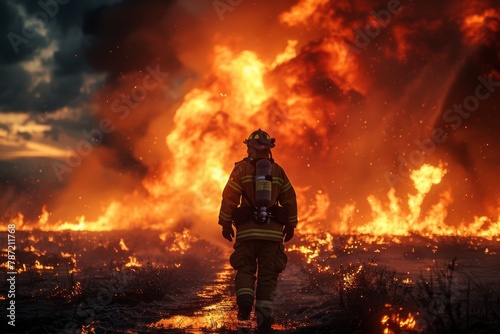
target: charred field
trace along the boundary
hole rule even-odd
[[[192,236],[188,230],[160,233],[154,230],[95,232],[73,231],[35,231],[28,232],[18,231],[16,269],[16,333],[235,333],[242,330],[237,320],[233,283],[234,273],[227,260],[231,250]],[[452,333],[497,333],[500,323],[499,242],[477,237],[435,237],[431,239],[417,235],[390,237],[363,235],[334,235],[327,233],[306,236],[299,235],[286,245],[289,262],[279,281],[276,302],[274,331],[286,333]],[[3,267],[1,283],[7,289],[7,267]]]

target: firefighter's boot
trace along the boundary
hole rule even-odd
[[[253,296],[251,296],[246,294],[244,295],[237,296],[238,312],[237,318],[241,321],[250,319],[250,314],[252,309],[253,303]]]
[[[257,325],[258,333],[261,334],[265,334],[272,333],[272,329],[271,327],[273,323],[272,313],[272,309],[263,307],[256,307],[255,311],[257,318]]]

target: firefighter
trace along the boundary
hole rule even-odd
[[[275,139],[270,137],[265,131],[257,129],[244,142],[247,146],[248,157],[236,163],[223,192],[218,224],[222,226],[222,236],[230,242],[235,238],[234,251],[230,257],[230,263],[237,272],[235,278],[236,297],[238,308],[238,320],[249,320],[255,297],[255,313],[257,317],[259,333],[271,332],[273,304],[278,276],[285,268],[287,261],[283,243],[292,239],[298,221],[297,212],[296,194],[283,169],[272,159],[271,148],[275,147]],[[236,228],[236,237],[234,232],[233,224]]]

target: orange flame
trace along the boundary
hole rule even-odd
[[[406,317],[402,315],[398,312],[389,315],[384,315],[381,320],[381,324],[387,326],[391,324],[398,327],[398,329],[403,330],[412,330],[416,329],[416,320],[413,314],[410,312],[407,313]],[[383,333],[386,334],[391,334],[398,333],[387,327],[385,327]],[[417,314],[418,316],[418,311]]]
[[[129,262],[124,265],[127,267],[142,267],[142,264],[138,262],[137,258],[134,256],[129,256]]]
[[[421,168],[412,172],[410,176],[417,194],[408,194],[407,207],[408,214],[406,213],[400,199],[396,196],[395,189],[391,188],[387,195],[389,202],[386,206],[378,199],[373,196],[368,197],[372,212],[373,221],[356,229],[358,233],[375,235],[399,235],[406,236],[414,233],[430,237],[438,235],[473,236],[480,236],[490,239],[500,234],[499,223],[490,222],[487,217],[477,217],[472,225],[462,221],[459,227],[448,226],[444,221],[447,211],[447,206],[451,201],[451,194],[447,191],[441,194],[441,199],[426,212],[422,214],[422,205],[426,196],[434,185],[439,184],[448,171],[442,166],[432,166],[424,163]],[[484,227],[489,224],[488,228]]]
[[[184,96],[174,115],[172,129],[165,139],[168,156],[156,165],[150,166],[147,175],[142,181],[143,188],[120,198],[109,199],[103,202],[97,218],[86,212],[77,212],[73,217],[55,221],[51,212],[43,205],[35,228],[46,230],[104,231],[118,229],[143,228],[168,230],[175,225],[179,231],[185,228],[176,224],[196,224],[195,231],[205,235],[215,235],[214,228],[222,190],[234,161],[240,160],[245,150],[242,137],[259,127],[273,130],[271,134],[283,139],[283,160],[297,170],[295,156],[289,157],[287,149],[306,146],[300,153],[306,168],[316,168],[309,161],[327,159],[324,169],[334,166],[336,161],[330,160],[336,143],[332,144],[331,127],[343,129],[337,116],[344,111],[333,97],[318,97],[310,87],[304,84],[304,80],[324,76],[326,85],[334,87],[341,99],[350,99],[356,95],[377,99],[369,94],[373,84],[362,68],[362,61],[355,56],[351,56],[344,42],[353,39],[353,20],[342,16],[339,12],[365,8],[353,8],[352,4],[344,3],[333,5],[327,0],[301,0],[278,16],[279,23],[287,27],[305,27],[320,30],[321,36],[304,45],[306,37],[296,36],[281,40],[283,49],[265,57],[256,50],[231,48],[229,42],[221,42],[210,48],[211,62],[205,77]],[[479,215],[473,222],[455,222],[456,226],[445,225],[448,208],[455,198],[450,189],[443,190],[437,202],[430,206],[424,205],[433,198],[431,192],[448,175],[450,166],[425,164],[410,174],[414,189],[406,195],[390,188],[384,199],[372,190],[366,198],[371,216],[359,218],[361,207],[353,201],[334,207],[337,195],[326,186],[322,188],[315,184],[297,186],[300,224],[298,230],[306,234],[318,232],[368,234],[374,236],[404,236],[414,233],[430,236],[441,235],[477,236],[492,238],[500,236],[500,221]],[[496,9],[482,9],[466,13],[460,23],[464,38],[474,44],[483,30],[496,31],[499,15]],[[395,57],[401,61],[410,50],[407,44],[413,29],[393,20],[386,33],[396,40]],[[12,222],[26,229],[23,213],[19,214]],[[175,244],[180,252],[188,250],[180,235]],[[303,249],[311,260],[315,251]],[[120,243],[121,250],[128,250],[127,245]],[[300,173],[294,172],[295,181],[300,178]],[[314,61],[303,59],[313,54]],[[133,124],[132,116],[126,121]]]
[[[464,38],[466,42],[470,45],[477,45],[485,41],[488,42],[487,35],[489,31],[496,32],[500,31],[499,20],[500,22],[500,15],[495,8],[485,9],[481,14],[473,14],[465,17],[463,21],[462,30],[464,33]]]

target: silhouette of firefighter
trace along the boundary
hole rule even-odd
[[[294,189],[284,171],[272,158],[271,148],[275,147],[275,139],[270,137],[265,131],[257,129],[244,142],[247,146],[248,157],[236,163],[222,194],[222,202],[219,217],[219,223],[222,227],[222,236],[231,242],[235,236],[233,224],[236,228],[236,237],[234,251],[230,257],[230,263],[236,271],[235,284],[238,308],[238,320],[249,320],[255,297],[255,311],[259,332],[271,332],[273,304],[279,274],[285,269],[287,261],[283,243],[292,239],[298,221],[296,195]]]

